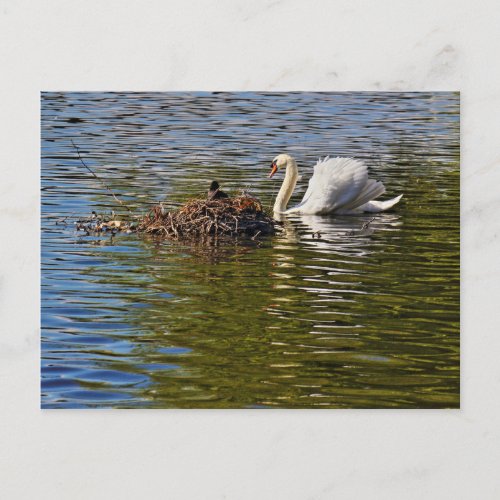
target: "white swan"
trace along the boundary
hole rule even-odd
[[[361,161],[350,158],[326,158],[317,162],[307,190],[301,202],[297,205],[287,210],[286,207],[299,177],[297,164],[294,158],[287,154],[280,154],[274,158],[271,167],[270,179],[279,169],[286,169],[284,181],[278,194],[274,206],[274,211],[278,213],[299,213],[311,215],[332,214],[349,214],[365,212],[380,212],[388,209],[397,204],[403,195],[385,201],[372,201],[385,192],[385,187],[381,182],[368,178],[367,168]]]

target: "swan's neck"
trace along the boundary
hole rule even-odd
[[[275,201],[274,208],[274,212],[284,212],[294,190],[298,177],[298,170],[296,162],[292,157],[287,162],[285,178],[278,194]]]

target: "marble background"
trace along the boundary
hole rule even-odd
[[[500,402],[499,255],[500,161],[499,144],[500,98],[500,3],[496,0],[461,1],[441,0],[229,1],[26,1],[0,0],[1,109],[0,196],[0,480],[3,499],[54,498],[129,498],[346,499],[497,498],[500,490]],[[318,411],[39,411],[39,90],[193,90],[460,90],[462,99],[462,409],[458,411]]]

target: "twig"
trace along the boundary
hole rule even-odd
[[[125,208],[130,212],[132,212],[132,211],[124,202],[119,199],[108,185],[85,163],[80,154],[79,148],[75,144],[72,139],[71,141],[72,145],[74,146],[77,152],[79,158],[84,167],[107,189],[118,203]]]
[[[368,221],[364,223],[361,227],[359,231],[352,230],[344,234],[347,236],[352,236],[356,234],[356,232],[360,233],[369,227],[369,225],[377,218],[373,217]]]
[[[63,217],[56,220],[55,225],[58,225],[59,223],[63,223],[65,224],[67,219],[72,217],[75,213],[74,211],[71,215],[67,215]]]
[[[362,225],[361,230],[363,230],[367,228],[375,219],[375,217],[372,218],[368,221]]]

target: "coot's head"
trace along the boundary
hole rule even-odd
[[[210,190],[213,191],[217,190],[220,187],[218,182],[214,180],[214,182],[213,180],[210,186]]]

